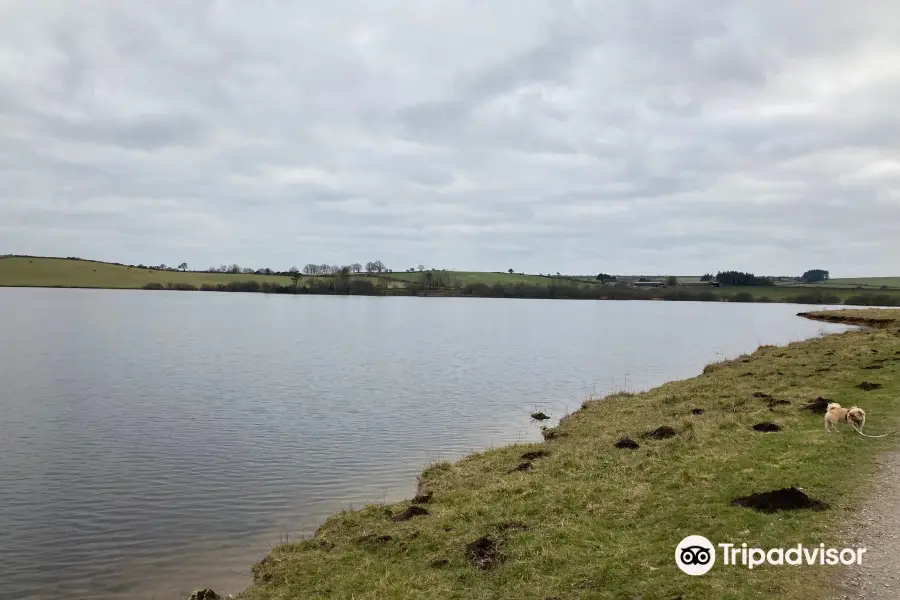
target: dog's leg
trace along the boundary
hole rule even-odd
[[[830,433],[831,431],[830,426],[830,422],[828,417],[826,413],[826,415],[824,420],[825,422],[825,428],[826,432]]]

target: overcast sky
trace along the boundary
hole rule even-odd
[[[900,275],[900,23],[896,0],[613,1],[451,0],[215,1],[211,0],[75,1],[0,0],[0,253],[58,255],[147,264],[188,262],[192,268],[235,262],[243,266],[285,268],[310,262],[338,264],[379,259],[395,270],[415,266],[527,272],[685,274],[734,269],[770,274],[798,274],[808,268],[828,268],[833,276]]]

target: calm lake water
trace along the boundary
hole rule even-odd
[[[795,317],[802,306],[777,304],[284,296],[253,294],[25,289],[0,290],[0,599],[175,599],[201,586],[232,594],[250,585],[249,567],[281,539],[309,536],[326,516],[343,508],[410,497],[417,475],[428,461],[455,459],[470,451],[512,442],[540,440],[539,428],[528,415],[539,408],[557,419],[591,393],[643,389],[698,374],[707,363],[755,349],[761,343],[781,344],[845,328]]]

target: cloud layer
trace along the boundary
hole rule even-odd
[[[208,265],[234,262],[255,267],[381,260],[397,270],[420,264],[457,269],[687,274],[731,268],[778,275],[825,267],[835,276],[896,275],[900,243],[900,25],[893,0],[852,3],[843,0],[738,2],[665,0],[620,2],[497,0],[295,2],[226,0],[52,3],[0,0],[0,252],[63,255],[128,262]]]

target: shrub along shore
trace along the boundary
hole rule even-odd
[[[754,289],[716,288],[705,289],[681,288],[642,289],[625,285],[608,287],[576,285],[567,283],[540,285],[519,283],[513,284],[467,284],[459,288],[430,290],[412,285],[401,287],[380,286],[363,279],[351,279],[345,282],[328,281],[321,278],[299,286],[253,281],[238,281],[219,284],[204,284],[198,287],[187,284],[146,284],[142,289],[153,290],[209,291],[226,292],[253,292],[279,294],[451,297],[586,300],[649,300],[706,302],[779,303],[868,306],[900,306],[900,293],[850,293],[846,290],[816,289],[801,290],[776,287]]]
[[[821,410],[828,399],[866,408],[868,433],[888,432],[900,425],[900,311],[870,310],[806,314],[811,318],[880,326],[819,337],[782,347],[764,346],[750,354],[707,366],[701,375],[636,394],[622,393],[586,401],[580,409],[544,431],[542,443],[511,445],[428,466],[419,477],[417,498],[389,505],[376,504],[332,515],[309,540],[278,546],[253,568],[254,585],[240,595],[243,600],[352,598],[356,600],[463,599],[759,599],[776,597],[809,600],[825,597],[839,566],[730,567],[718,562],[706,576],[690,577],[678,570],[673,559],[677,543],[690,534],[704,535],[713,542],[769,548],[796,546],[841,546],[879,454],[895,445],[900,436],[875,439],[862,438],[843,425],[841,434],[825,434]],[[760,505],[752,494],[783,489],[780,503]]]

